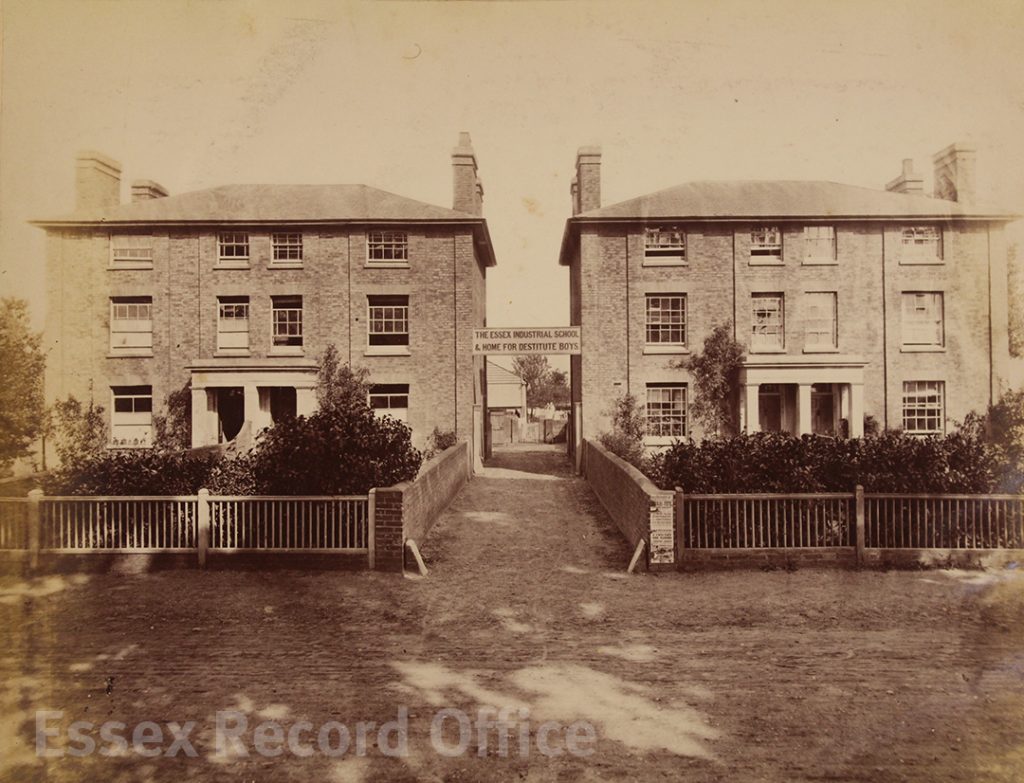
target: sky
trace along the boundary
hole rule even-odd
[[[173,194],[231,183],[362,183],[431,203],[451,207],[450,153],[460,131],[471,132],[485,192],[484,205],[499,265],[487,272],[489,326],[554,326],[568,323],[568,275],[556,262],[561,235],[570,210],[569,186],[578,147],[601,145],[603,203],[609,204],[694,179],[821,179],[879,188],[899,173],[902,158],[914,158],[930,192],[932,154],[956,140],[977,146],[980,199],[1024,213],[1024,3],[873,0],[742,2],[336,2],[199,0],[3,0],[0,87],[0,290],[29,299],[37,327],[45,319],[43,232],[26,221],[71,210],[75,151],[93,148],[122,163],[125,201],[131,179],[156,179]]]

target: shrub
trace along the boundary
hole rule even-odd
[[[134,450],[106,450],[75,463],[66,463],[46,480],[46,493],[51,494],[88,495],[192,495],[205,485],[212,470],[220,458],[215,454],[168,453],[147,449]]]
[[[153,416],[154,434],[154,447],[162,451],[170,452],[188,450],[191,446],[191,407],[192,397],[190,380],[183,387],[170,393],[166,400],[166,414]]]
[[[744,346],[733,338],[731,324],[725,323],[717,326],[706,338],[702,350],[677,365],[690,371],[694,379],[695,395],[690,408],[693,416],[702,423],[709,436],[717,438],[734,434],[739,430],[738,407],[739,376],[744,354]]]
[[[640,468],[644,461],[643,439],[646,428],[646,424],[643,413],[635,397],[629,393],[616,398],[609,413],[612,417],[612,431],[600,434],[597,439],[608,450],[636,467]]]
[[[54,402],[52,412],[55,441],[55,447],[59,461],[64,465],[79,465],[103,453],[108,444],[108,433],[104,415],[104,408],[90,403],[86,406],[69,394],[66,400]]]
[[[442,452],[456,445],[458,441],[457,437],[454,431],[450,430],[442,430],[436,426],[428,438],[426,448],[423,455],[424,462],[437,454]]]
[[[806,435],[800,438],[781,433],[756,433],[697,444],[691,440],[677,443],[648,459],[645,469],[658,486],[668,489],[678,486],[691,493],[773,492],[778,493],[815,492],[849,492],[859,483],[869,492],[924,493],[989,493],[999,487],[999,457],[996,451],[973,432],[959,431],[943,437],[918,438],[890,431],[872,438],[846,440]]]

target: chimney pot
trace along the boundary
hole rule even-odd
[[[120,202],[121,166],[118,162],[95,151],[80,151],[76,157],[75,183],[76,187],[76,209],[80,211],[91,211],[107,209],[117,206]]]

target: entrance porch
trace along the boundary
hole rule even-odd
[[[827,360],[811,360],[805,357],[774,356],[770,358],[755,355],[746,357],[740,373],[740,427],[745,432],[768,431],[786,432],[794,435],[813,434],[847,437],[863,437],[864,391],[863,369],[866,363],[860,357],[839,357],[831,354]]]

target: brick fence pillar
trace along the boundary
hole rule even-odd
[[[403,510],[404,491],[400,486],[375,489],[374,516],[374,531],[375,569],[383,571],[400,572],[404,570],[404,553]]]

